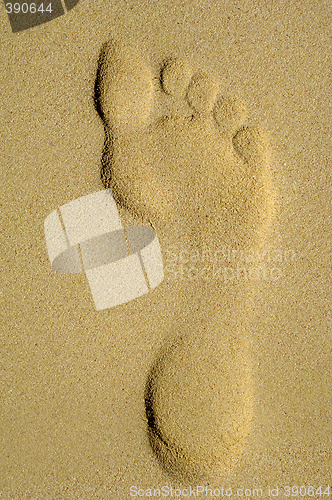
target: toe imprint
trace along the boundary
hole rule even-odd
[[[149,121],[151,107],[153,102],[154,94],[154,90],[153,79],[151,73],[139,55],[133,50],[126,47],[119,43],[112,42],[104,45],[99,61],[95,90],[96,90],[97,108],[105,124],[111,129],[121,133],[125,130],[133,130],[141,127]]]
[[[228,97],[220,96],[217,100],[213,111],[215,120],[221,128],[226,134],[233,135],[243,124],[247,118],[247,114],[246,103],[242,100],[236,97]]]
[[[258,127],[243,127],[238,132],[233,139],[233,144],[235,149],[251,166],[268,165],[270,161],[270,148],[268,139],[263,130]]]
[[[184,97],[192,75],[192,70],[190,66],[187,62],[180,59],[174,59],[167,62],[163,68],[161,76],[162,84],[164,91],[168,94],[177,97]]]
[[[195,75],[191,81],[188,88],[187,95],[187,99],[189,104],[196,112],[204,114],[208,113],[212,110],[216,96],[217,96],[219,86],[217,81],[212,76],[202,72]]]

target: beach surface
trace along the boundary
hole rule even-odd
[[[242,490],[262,489],[262,497],[267,499],[276,488],[280,497],[293,486],[310,498],[309,486],[324,492],[329,484],[330,426],[331,301],[329,232],[331,228],[330,105],[330,14],[327,1],[223,1],[212,3],[205,0],[190,2],[163,0],[157,2],[81,0],[73,10],[49,23],[13,34],[2,3],[0,20],[2,73],[1,80],[1,148],[2,218],[0,368],[0,499],[26,499],[129,499],[140,489],[169,487],[182,489],[197,485],[171,476],[161,466],[149,444],[144,397],[149,372],[175,321],[200,321],[201,315],[191,313],[186,304],[195,304],[195,285],[188,287],[188,263],[177,247],[161,244],[166,272],[164,282],[148,294],[116,308],[96,312],[85,275],[53,272],[46,251],[43,220],[55,209],[79,197],[104,189],[99,172],[105,131],[94,105],[94,88],[100,48],[111,37],[135,46],[156,76],[166,58],[178,56],[218,78],[223,92],[246,100],[251,123],[269,131],[273,154],[271,166],[276,192],[276,215],[265,251],[259,254],[261,274],[250,274],[250,256],[229,253],[221,240],[222,268],[238,275],[238,281],[256,289],[253,303],[240,309],[239,320],[247,319],[251,351],[253,392],[253,411],[251,427],[237,463],[228,472],[203,483],[213,489],[231,489],[234,497]],[[209,317],[215,313],[214,293],[211,288],[202,313]],[[228,286],[222,272],[219,287]],[[175,304],[174,289],[180,298]]]

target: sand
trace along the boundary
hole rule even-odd
[[[267,499],[269,487],[328,485],[329,434],[328,429],[329,295],[328,210],[330,195],[328,163],[327,124],[329,120],[327,66],[327,4],[295,2],[266,6],[261,2],[208,5],[202,1],[191,5],[162,2],[156,8],[147,3],[79,4],[72,12],[50,23],[19,34],[10,33],[8,19],[2,18],[4,72],[2,133],[3,169],[3,296],[1,344],[2,402],[1,494],[3,498],[130,498],[130,487],[185,487],[196,482],[183,476],[187,467],[208,468],[209,478],[202,483],[231,489],[261,487]],[[194,111],[206,113],[194,89],[186,95],[191,73],[219,84],[222,94],[219,101],[211,84],[204,103],[219,102],[213,117],[225,132],[236,135],[243,107],[231,104],[245,101],[249,107],[248,122],[253,130],[268,129],[273,153],[271,165],[277,208],[273,225],[267,209],[257,211],[270,189],[250,191],[243,214],[249,214],[245,225],[237,223],[238,200],[233,190],[226,190],[225,207],[237,207],[231,224],[226,216],[200,225],[194,202],[173,204],[187,190],[176,191],[181,180],[205,186],[203,207],[212,206],[218,190],[212,168],[177,171],[172,179],[159,178],[152,164],[146,182],[141,183],[147,162],[141,161],[141,130],[151,118],[152,86],[143,107],[141,95],[125,120],[121,111],[116,122],[113,109],[108,117],[114,128],[112,137],[121,144],[118,164],[137,162],[135,174],[122,181],[118,194],[123,220],[155,224],[165,256],[166,279],[157,289],[142,298],[114,309],[96,313],[84,276],[54,273],[47,259],[42,221],[53,209],[73,199],[101,189],[100,167],[105,131],[94,105],[94,88],[100,49],[111,36],[138,49],[156,88],[160,69],[168,60],[162,81],[170,102],[163,104],[158,93],[153,113],[175,117],[176,125],[156,127],[147,149],[156,153],[157,165],[163,162],[155,142],[168,145],[166,159],[182,154],[180,165],[198,165],[198,158],[188,159],[188,148],[174,148],[174,139],[185,146],[196,137],[199,153],[205,149],[205,167],[216,143],[199,119],[194,134],[182,120],[189,103]],[[153,452],[148,436],[145,402],[146,384],[154,364],[172,338],[177,348],[170,346],[158,372],[154,406],[174,449],[185,448],[184,459],[170,465],[183,478],[177,478],[161,467],[164,451]],[[213,385],[221,390],[235,423],[242,448],[225,457],[224,438],[218,434],[218,397],[204,407],[204,397]],[[222,271],[216,289],[211,279],[192,278],[199,267],[211,269],[208,253],[203,254],[201,232],[206,230],[208,251],[220,250]],[[239,240],[257,252],[266,268],[257,278],[248,251],[235,253]],[[202,406],[201,413],[182,390],[175,394],[174,387],[185,387],[186,377]],[[196,387],[188,374],[187,361],[194,358],[199,345],[200,360],[189,368],[205,383]],[[246,332],[234,339],[236,356],[228,356],[226,330]],[[208,368],[214,354],[214,368],[225,355],[223,378]],[[238,370],[250,358],[250,384]],[[233,170],[225,179],[233,186],[244,179]],[[265,252],[255,244],[271,225],[273,233],[264,239]],[[172,94],[181,99],[188,94],[188,102],[174,108]],[[191,264],[199,241],[200,263]],[[244,134],[236,148],[249,148]],[[240,413],[249,397],[249,417]],[[182,411],[188,424],[175,425]],[[252,154],[246,164],[261,164]],[[181,57],[181,72],[173,61]],[[141,196],[129,197],[138,188]],[[216,203],[212,214],[219,216]],[[188,344],[188,328],[193,342]],[[175,416],[165,419],[175,408]]]

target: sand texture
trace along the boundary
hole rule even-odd
[[[1,112],[2,204],[2,286],[0,378],[0,498],[9,499],[128,499],[132,488],[186,488],[199,484],[217,488],[262,488],[262,498],[269,498],[268,487],[309,486],[326,488],[329,481],[330,434],[329,429],[329,376],[331,324],[330,259],[327,236],[331,228],[329,123],[330,113],[328,3],[316,1],[266,2],[170,2],[81,2],[71,12],[49,23],[18,33],[11,33],[3,5],[1,18],[2,102]],[[43,231],[44,218],[56,207],[106,187],[112,189],[124,224],[153,226],[157,231],[164,259],[165,279],[155,290],[127,304],[96,312],[85,276],[53,272],[48,259]]]

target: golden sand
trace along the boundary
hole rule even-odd
[[[330,299],[328,235],[330,190],[327,135],[330,97],[328,93],[329,14],[326,2],[197,2],[143,2],[87,3],[82,0],[71,12],[47,24],[13,35],[3,8],[1,20],[2,100],[2,234],[1,387],[0,497],[5,499],[32,498],[129,499],[131,488],[194,487],[196,480],[175,478],[173,474],[210,476],[198,481],[216,488],[262,488],[265,499],[270,487],[301,486],[326,487],[329,481],[329,377]],[[166,279],[156,290],[130,303],[111,310],[95,312],[85,276],[53,273],[47,256],[43,230],[44,219],[52,210],[78,197],[103,189],[99,169],[105,131],[94,105],[94,90],[100,50],[111,37],[137,49],[140,59],[126,67],[130,73],[135,63],[134,93],[106,99],[116,154],[112,163],[105,150],[103,165],[116,171],[118,201],[124,222],[153,224],[157,228],[165,259]],[[263,240],[270,222],[271,180],[266,165],[271,165],[279,211],[264,253],[260,246],[260,276],[244,253]],[[205,281],[196,270],[212,267],[202,250],[202,242],[212,254],[221,249],[221,274]],[[198,74],[218,83],[218,95],[211,84],[199,99],[200,78],[192,80]],[[266,161],[266,138],[260,129],[269,130],[274,158]],[[211,109],[210,120],[190,119],[190,115],[204,113]],[[246,174],[248,164],[257,174],[250,185]],[[193,252],[199,247],[201,261],[192,265]],[[146,409],[151,395],[154,423]],[[243,97],[249,107],[246,129]],[[220,195],[226,209],[220,215]],[[123,105],[116,122],[113,113]],[[258,148],[250,149],[251,136]],[[229,141],[215,139],[229,135]]]

